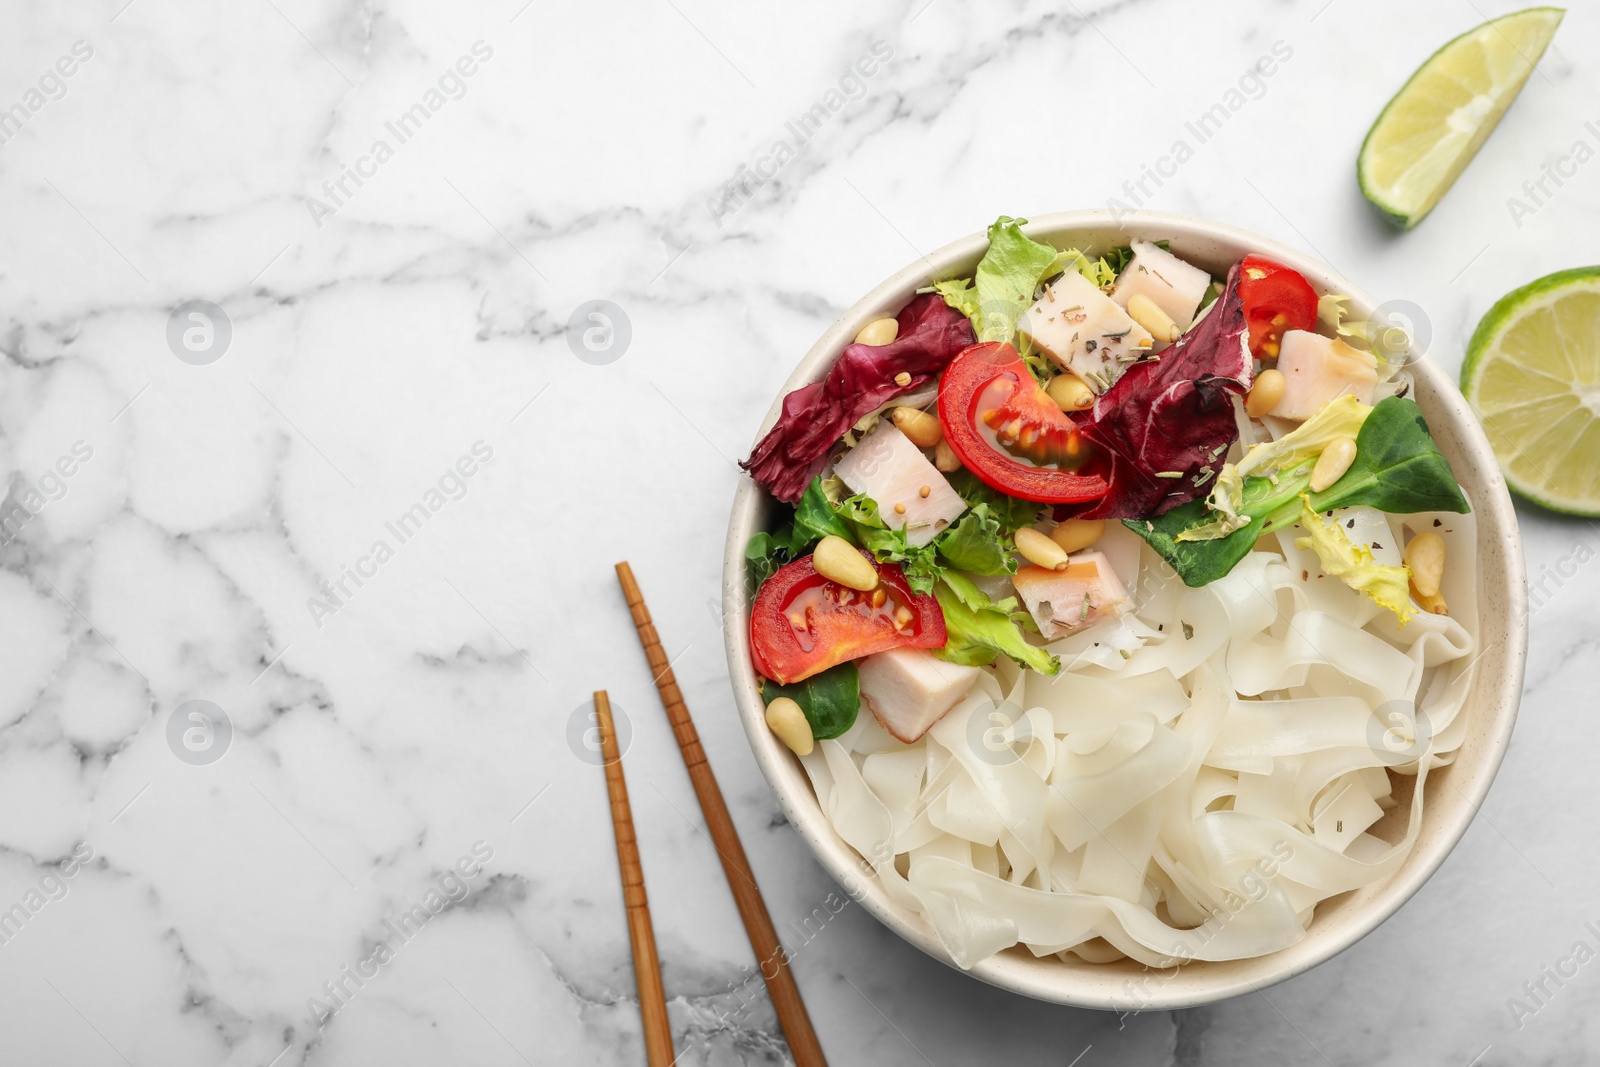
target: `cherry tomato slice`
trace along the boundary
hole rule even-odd
[[[1289,330],[1311,331],[1316,324],[1318,298],[1308,282],[1298,272],[1257,255],[1249,255],[1242,261],[1238,291],[1245,312],[1249,333],[1249,345],[1252,355],[1264,359],[1275,359],[1278,355],[1284,333]]]
[[[1015,497],[1047,503],[1079,503],[1100,498],[1108,491],[1108,484],[1100,475],[1080,472],[1091,459],[1091,447],[1079,438],[1076,425],[1045,393],[1011,345],[989,341],[967,347],[945,369],[938,393],[938,411],[945,439],[964,465],[987,485]]]
[[[879,589],[865,594],[830,581],[816,572],[811,555],[786,564],[761,586],[751,610],[751,648],[753,665],[760,674],[787,686],[844,662],[894,648],[941,648],[946,642],[946,629],[942,612],[933,596],[912,593],[899,566],[875,562],[870,553],[862,552],[880,573]],[[886,595],[875,605],[874,601],[879,590]]]

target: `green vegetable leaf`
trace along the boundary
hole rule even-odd
[[[1134,254],[1131,245],[1124,245],[1109,249],[1101,258],[1101,262],[1107,265],[1112,272],[1113,278],[1121,273],[1132,259]]]
[[[1317,512],[1361,504],[1397,514],[1431,511],[1466,513],[1471,509],[1445,457],[1438,449],[1416,402],[1392,396],[1378,403],[1357,436],[1357,456],[1348,471],[1332,486],[1311,498]]]
[[[1002,216],[988,229],[989,245],[971,280],[958,279],[936,282],[932,288],[951,306],[972,320],[979,341],[1011,341],[1019,318],[1033,302],[1038,284],[1058,271],[1058,252],[1051,246],[1033,241],[1020,232],[1027,220]]]
[[[813,479],[796,506],[792,533],[789,539],[791,548],[796,556],[803,555],[808,546],[825,536],[834,535],[853,541],[851,528],[837,512],[826,493],[821,478]]]
[[[821,478],[815,478],[798,503],[788,523],[773,532],[757,532],[747,543],[745,552],[749,574],[756,590],[781,567],[807,553],[813,545],[823,537],[831,534],[855,541],[851,527],[837,514],[826,493]]]
[[[1250,551],[1263,532],[1263,524],[1258,517],[1250,516],[1248,524],[1221,538],[1198,540],[1178,540],[1178,534],[1208,524],[1212,517],[1203,500],[1196,499],[1149,520],[1124,520],[1124,525],[1138,534],[1172,567],[1187,585],[1198,588],[1223,577]],[[1266,478],[1247,480],[1247,493],[1262,484],[1271,487]],[[1240,515],[1247,516],[1250,505],[1248,499]]]
[[[770,680],[762,687],[762,697],[768,703],[780,697],[792,698],[802,709],[810,725],[814,738],[825,739],[841,736],[855,724],[860,705],[859,676],[855,662],[846,662],[791,685],[781,685]]]
[[[943,561],[958,570],[981,575],[1015,574],[1016,564],[1012,552],[1013,542],[989,504],[978,504],[967,511],[957,523],[940,535],[933,544]]]
[[[831,531],[872,552],[880,562],[899,564],[913,593],[932,593],[935,582],[952,568],[976,574],[991,575],[1015,573],[1012,536],[1018,526],[1033,523],[1041,505],[1012,498],[988,488],[967,475],[973,485],[982,490],[969,493],[960,490],[970,506],[957,523],[923,546],[911,546],[904,529],[890,529],[884,523],[875,502],[862,493],[830,505],[833,515],[845,529]],[[817,493],[825,498],[822,488]]]
[[[749,574],[758,588],[779,569],[791,560],[787,539],[763,531],[753,535],[747,544],[745,552]]]
[[[930,592],[939,571],[934,544],[910,546],[904,529],[890,529],[883,523],[875,501],[862,493],[832,504],[834,513],[846,530],[838,535],[870,551],[879,562],[893,563],[900,566],[913,592],[925,594]]]
[[[1015,597],[993,603],[970,579],[954,571],[943,576],[933,590],[943,612],[947,633],[947,644],[935,654],[948,661],[966,665],[986,665],[992,663],[998,654],[1005,654],[1020,664],[1047,675],[1054,675],[1060,671],[1060,659],[1024,640],[1018,616],[1026,617],[1026,613],[1018,611]]]
[[[963,468],[947,476],[951,485],[967,504],[974,509],[982,505],[987,505],[1005,531],[1010,534],[1024,526],[1030,526],[1036,521],[1043,506],[1036,502],[1012,497],[989,486],[976,477],[971,471]]]
[[[1329,524],[1310,506],[1308,495],[1302,495],[1299,522],[1306,535],[1295,539],[1297,547],[1314,550],[1325,574],[1341,579],[1348,586],[1363,593],[1380,605],[1394,613],[1402,627],[1415,612],[1409,593],[1409,570],[1405,567],[1383,565],[1376,562],[1368,545],[1354,543],[1337,523]]]
[[[1391,396],[1377,404],[1361,425],[1357,438],[1357,456],[1341,479],[1320,493],[1309,493],[1310,507],[1317,513],[1358,505],[1398,514],[1431,511],[1466,513],[1470,508],[1444,456],[1439,451],[1415,402]],[[1124,520],[1125,525],[1146,540],[1177,572],[1188,586],[1203,586],[1227,574],[1264,533],[1294,524],[1300,516],[1300,494],[1309,492],[1310,462],[1273,477],[1245,477],[1238,515],[1249,523],[1224,537],[1207,540],[1178,540],[1178,535],[1211,522],[1215,516],[1201,500],[1193,501],[1151,520]]]
[[[1315,461],[1329,444],[1341,437],[1356,437],[1372,409],[1347,394],[1325,404],[1317,413],[1281,438],[1256,444],[1247,451],[1237,464],[1224,464],[1206,504],[1218,515],[1214,521],[1184,529],[1176,538],[1181,541],[1208,540],[1224,537],[1243,526],[1247,520],[1239,511],[1246,479],[1252,476],[1294,471],[1300,476],[1309,472],[1298,469]]]

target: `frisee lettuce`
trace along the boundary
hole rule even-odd
[[[1315,415],[1279,439],[1258,443],[1247,451],[1237,464],[1225,464],[1206,503],[1219,516],[1215,521],[1187,529],[1177,535],[1177,541],[1208,540],[1224,537],[1247,524],[1248,520],[1238,512],[1242,505],[1245,478],[1294,470],[1316,459],[1331,442],[1343,436],[1355,437],[1373,409],[1348,394],[1327,402]]]
[[[947,644],[935,654],[950,662],[967,665],[989,665],[1000,654],[1007,655],[1019,664],[1046,675],[1054,675],[1060,671],[1060,659],[1026,641],[1021,628],[1036,629],[1028,612],[1019,609],[1017,597],[1009,597],[997,602],[992,600],[966,575],[952,571],[943,575],[933,589],[942,610],[947,632]]]
[[[971,320],[979,341],[1012,341],[1018,320],[1033,302],[1040,283],[1060,270],[1058,253],[1052,246],[1033,241],[1020,232],[1027,220],[1001,216],[988,230],[989,245],[971,279],[951,279],[934,283],[933,288],[948,304]]]
[[[1015,573],[1014,531],[1037,520],[1041,504],[1017,499],[990,488],[963,470],[951,476],[952,485],[970,506],[958,521],[925,546],[910,546],[904,530],[887,528],[874,501],[864,494],[846,495],[849,489],[839,478],[814,478],[800,499],[788,524],[777,531],[757,533],[747,544],[746,556],[757,587],[785,564],[804,555],[824,536],[836,535],[872,552],[879,561],[899,564],[914,592],[930,593],[937,579],[951,569],[987,576]]]
[[[1409,570],[1405,567],[1388,566],[1376,562],[1369,547],[1354,543],[1337,523],[1327,524],[1311,506],[1308,494],[1301,494],[1299,521],[1307,535],[1295,539],[1296,547],[1314,550],[1325,574],[1338,578],[1350,587],[1364,594],[1386,609],[1393,611],[1402,627],[1416,613],[1409,596]]]
[[[988,506],[1008,535],[1025,526],[1031,526],[1038,518],[1043,506],[1037,502],[1013,497],[987,485],[969,470],[963,468],[946,476],[952,487],[970,507]]]

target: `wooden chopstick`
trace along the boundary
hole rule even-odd
[[[607,693],[602,690],[593,694],[619,863],[646,1049],[648,1067],[670,1067],[675,1058],[663,984],[631,811]]]
[[[790,968],[789,959],[777,935],[715,777],[706,757],[639,587],[627,561],[615,568],[653,675],[737,907],[758,961],[759,968],[797,1067],[826,1067],[826,1060]]]

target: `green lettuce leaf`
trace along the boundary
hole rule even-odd
[[[1244,477],[1236,515],[1247,523],[1225,536],[1205,540],[1179,539],[1182,534],[1217,520],[1204,501],[1194,500],[1151,520],[1125,520],[1125,525],[1146,540],[1171,565],[1188,586],[1202,586],[1227,574],[1263,534],[1299,522],[1301,493],[1307,493],[1315,513],[1363,504],[1394,515],[1431,511],[1462,513],[1471,510],[1446,460],[1434,442],[1416,403],[1392,396],[1378,403],[1365,418],[1356,437],[1357,456],[1343,477],[1320,493],[1309,493],[1311,464],[1267,477]]]
[[[949,483],[972,509],[986,504],[1007,534],[1012,534],[1023,526],[1030,526],[1036,521],[1043,506],[1036,502],[1012,497],[989,486],[976,477],[971,471],[963,468],[947,476]]]
[[[949,305],[972,320],[979,341],[1012,341],[1017,321],[1032,303],[1039,284],[1060,270],[1057,251],[1052,247],[1029,239],[1020,230],[1027,220],[1001,216],[988,230],[989,246],[971,279],[954,279],[935,283],[933,288]]]
[[[851,539],[851,529],[827,494],[825,485],[819,477],[813,479],[795,508],[792,531],[789,542],[796,555],[803,555],[806,549],[824,536],[833,535]]]
[[[801,708],[809,723],[815,738],[826,739],[841,736],[854,725],[860,705],[858,668],[854,662],[844,662],[792,685],[781,685],[769,679],[762,689],[762,699],[768,703],[780,697],[792,698]]]
[[[984,485],[964,470],[951,476],[952,484],[970,506],[957,522],[926,545],[911,546],[904,529],[887,528],[874,501],[865,495],[843,496],[847,489],[838,479],[815,480],[802,498],[790,530],[782,535],[757,535],[771,539],[758,546],[754,539],[746,553],[766,559],[775,549],[788,551],[777,565],[805,554],[823,535],[834,534],[872,552],[879,561],[900,565],[913,592],[930,594],[937,580],[952,569],[986,576],[1015,573],[1013,533],[1036,520],[1041,505],[1007,496]]]
[[[955,524],[924,546],[910,546],[903,529],[887,529],[873,500],[863,494],[844,496],[846,488],[838,479],[814,479],[802,497],[788,526],[775,533],[757,533],[745,549],[757,587],[781,566],[806,554],[822,536],[836,535],[870,551],[880,561],[899,565],[912,592],[935,595],[944,611],[949,641],[938,654],[954,663],[989,664],[1000,653],[1047,675],[1057,673],[1059,661],[1025,641],[1022,631],[1038,629],[1014,597],[993,603],[968,575],[998,575],[1015,573],[1013,533],[1036,520],[1042,505],[996,492],[963,471],[952,476],[952,482],[970,507]],[[796,699],[812,718],[808,703],[786,689],[807,687],[814,679],[792,687],[772,687]],[[840,667],[816,676],[823,679]]]
[[[1013,541],[988,504],[979,504],[968,509],[957,523],[942,533],[934,542],[938,555],[948,566],[960,571],[987,576],[1015,573],[1016,565],[1012,550]]]
[[[1383,565],[1376,562],[1369,547],[1354,543],[1337,523],[1329,524],[1310,506],[1308,495],[1302,494],[1299,521],[1307,535],[1295,539],[1296,546],[1315,551],[1324,573],[1338,578],[1351,588],[1363,593],[1383,607],[1394,612],[1401,627],[1416,613],[1409,595],[1409,570],[1405,567]]]
[[[1340,437],[1355,437],[1372,409],[1348,394],[1326,404],[1313,416],[1281,438],[1256,444],[1245,453],[1237,464],[1225,464],[1207,501],[1208,507],[1219,514],[1215,521],[1186,529],[1177,536],[1178,541],[1209,540],[1224,537],[1245,525],[1247,520],[1239,513],[1245,481],[1249,477],[1295,470],[1316,459],[1331,442]]]
[[[933,590],[943,612],[947,633],[947,644],[935,654],[948,661],[966,665],[988,665],[1000,654],[1007,655],[1021,665],[1047,675],[1054,675],[1060,671],[1060,659],[1026,641],[1019,626],[1033,622],[1025,611],[1020,611],[1015,596],[995,603],[968,578],[954,571],[944,575]]]
[[[852,529],[836,511],[829,499],[821,479],[817,477],[811,484],[795,507],[788,523],[773,532],[757,532],[746,544],[745,555],[749,565],[748,572],[756,590],[781,567],[806,554],[817,541],[830,534],[856,541]]]

